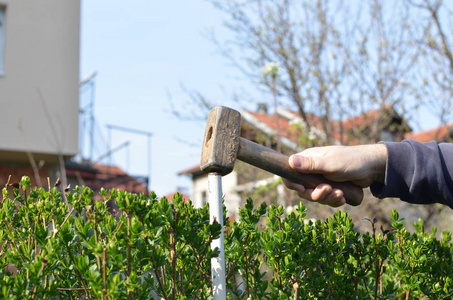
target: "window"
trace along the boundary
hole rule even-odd
[[[207,193],[206,191],[202,191],[201,196],[201,206],[204,206],[207,202]]]
[[[4,7],[0,7],[0,75],[3,75],[4,69],[3,70],[4,62],[4,47],[5,27],[5,11]]]

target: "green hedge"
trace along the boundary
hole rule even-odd
[[[210,258],[218,254],[217,250],[211,252],[210,241],[220,235],[220,224],[209,224],[209,210],[207,205],[197,209],[177,195],[170,201],[164,197],[158,200],[154,193],[147,197],[116,190],[100,190],[103,200],[93,202],[94,192],[86,187],[76,187],[74,192],[61,193],[55,187],[50,190],[31,188],[29,179],[25,176],[17,187],[4,188],[0,208],[0,295],[2,299],[149,299],[155,297],[169,299],[211,299]],[[396,210],[391,214],[392,228],[378,228],[376,219],[370,221],[370,233],[362,235],[353,229],[353,224],[346,212],[339,211],[325,221],[306,221],[306,208],[301,203],[292,213],[286,213],[282,207],[268,206],[263,203],[257,208],[249,198],[244,208],[239,209],[240,221],[230,223],[226,219],[225,248],[228,298],[239,299],[450,299],[453,293],[453,270],[451,234],[445,231],[441,240],[435,238],[436,232],[424,233],[422,220],[415,224],[416,231],[413,235],[406,230]],[[107,202],[115,200],[122,212],[117,218],[108,212]]]

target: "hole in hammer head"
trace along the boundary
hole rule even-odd
[[[206,146],[208,146],[208,142],[211,140],[213,132],[213,127],[211,126],[208,131],[206,138]]]

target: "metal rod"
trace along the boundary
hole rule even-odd
[[[95,160],[93,160],[94,162],[92,163],[97,163],[104,159],[106,157],[111,157],[111,155],[119,150],[120,150],[125,147],[129,146],[130,142],[128,141],[125,142],[108,151],[100,156]],[[108,163],[111,165],[111,162]]]
[[[108,124],[107,123],[106,127],[122,131],[124,131],[139,134],[148,136],[152,136],[152,133],[147,131],[135,129],[120,126]]]
[[[148,147],[147,149],[148,153],[147,158],[148,156],[148,161],[147,165],[148,171],[147,190],[148,191],[149,191],[151,184],[151,135],[148,135]]]
[[[225,267],[225,251],[224,247],[223,218],[222,191],[222,176],[217,173],[210,173],[208,176],[208,191],[210,211],[210,220],[211,224],[215,219],[221,226],[221,230],[219,238],[211,242],[211,249],[219,248],[219,256],[211,259],[212,288],[213,292],[213,300],[226,300],[226,290]]]

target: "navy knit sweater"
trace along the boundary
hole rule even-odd
[[[445,143],[438,144],[434,142],[421,143],[413,140],[405,140],[401,142],[384,142],[387,148],[388,156],[385,178],[385,183],[373,183],[370,188],[374,196],[381,198],[390,197],[397,197],[404,201],[417,204],[443,203],[453,209],[453,144]]]

